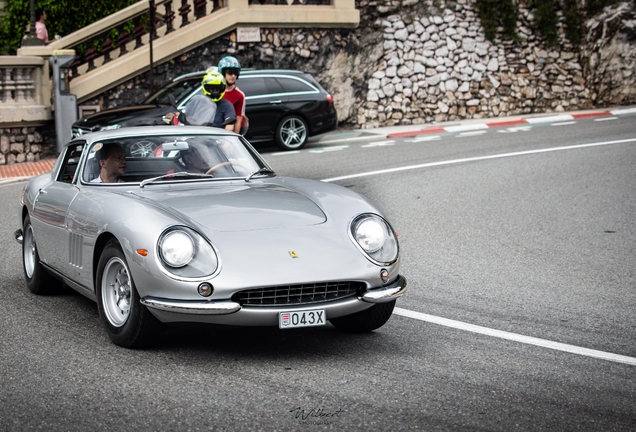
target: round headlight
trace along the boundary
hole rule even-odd
[[[386,239],[385,230],[376,219],[366,219],[359,224],[355,232],[355,236],[356,240],[365,251],[369,253],[372,253],[380,249],[383,245]]]
[[[381,265],[389,265],[396,261],[398,257],[399,249],[396,236],[388,223],[383,218],[378,215],[372,214],[362,214],[355,218],[351,224],[351,235],[352,239],[365,254],[376,264]]]
[[[192,260],[195,250],[194,240],[188,234],[183,231],[174,230],[168,233],[161,239],[160,248],[161,255],[165,263],[173,267],[182,267],[188,264]]]

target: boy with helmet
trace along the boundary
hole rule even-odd
[[[197,95],[191,98],[185,106],[185,113],[170,113],[165,116],[166,120],[172,123],[172,117],[177,115],[179,122],[188,125],[196,125],[218,127],[222,127],[233,132],[234,128],[233,124],[236,119],[234,108],[231,103],[222,98],[225,92],[226,82],[222,75],[214,70],[206,74],[202,81],[202,85],[203,95]]]
[[[234,132],[244,135],[248,127],[247,117],[245,115],[245,95],[236,85],[236,81],[240,75],[241,65],[235,57],[230,56],[226,56],[219,61],[218,70],[225,79],[227,84],[225,92],[224,99],[229,101],[233,105],[236,115],[237,120],[234,126]]]

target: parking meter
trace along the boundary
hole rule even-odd
[[[56,130],[56,147],[58,154],[62,151],[64,147],[70,140],[72,136],[72,125],[78,119],[77,98],[75,94],[70,94],[69,77],[69,68],[75,57],[75,50],[54,50],[49,60],[52,67],[52,74],[54,93],[55,126]]]

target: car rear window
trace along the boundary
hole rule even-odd
[[[284,88],[285,92],[289,93],[310,92],[318,92],[315,88],[304,81],[294,78],[280,77],[275,78],[279,84]]]

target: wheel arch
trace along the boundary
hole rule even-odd
[[[109,241],[113,239],[119,241],[115,235],[110,232],[102,232],[98,237],[95,244],[92,261],[92,267],[93,271],[92,278],[94,289],[96,288],[97,275],[97,271],[100,258],[104,249]]]

